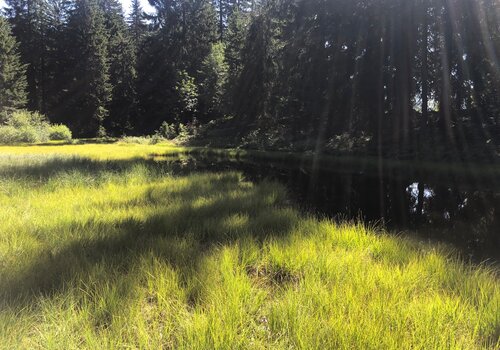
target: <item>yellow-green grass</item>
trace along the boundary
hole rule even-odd
[[[44,156],[57,154],[58,155],[74,156],[90,158],[96,160],[128,160],[136,158],[142,158],[151,157],[158,154],[164,154],[184,152],[186,148],[176,146],[170,142],[161,143],[156,145],[139,144],[123,143],[119,142],[115,143],[83,143],[67,144],[55,142],[51,142],[43,145],[0,146],[0,156],[4,158],[14,155],[40,155]]]
[[[448,247],[391,235],[353,223],[339,224],[306,216],[290,206],[285,189],[272,181],[253,185],[235,172],[176,175],[168,164],[150,159],[159,150],[176,153],[173,145],[110,145],[68,145],[21,147],[0,147],[0,349],[102,349],[113,348],[136,349],[264,349],[457,349],[498,348],[500,344],[500,287],[497,267],[472,265],[459,260]]]

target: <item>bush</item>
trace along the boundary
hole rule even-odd
[[[49,140],[71,140],[72,137],[71,132],[65,125],[55,125],[51,126],[45,116],[37,112],[32,112],[24,110],[18,110],[7,115],[3,120],[4,125],[0,125],[0,143],[8,144],[17,143],[30,143],[45,142]]]
[[[49,133],[50,125],[45,116],[37,112],[31,112],[24,110],[14,111],[14,112],[8,116],[6,123],[7,127],[11,127],[15,129],[16,135],[9,143],[29,143],[44,142],[49,140]],[[9,134],[12,131],[8,131]]]
[[[150,140],[150,144],[154,145],[165,141],[165,138],[157,133],[156,133],[152,135]]]
[[[180,123],[178,127],[178,139],[183,140],[187,139],[190,135],[190,130],[189,126],[182,123]]]
[[[146,145],[151,144],[151,138],[148,136],[123,136],[119,141],[123,143],[132,144],[137,144]]]
[[[45,116],[37,112],[32,112],[25,110],[18,110],[9,115],[7,119],[6,124],[12,126],[16,128],[20,128],[26,126],[31,126],[39,129],[42,128],[46,128],[48,129],[50,125],[48,121]]]
[[[24,143],[31,143],[44,142],[49,140],[48,135],[48,128],[38,128],[34,126],[27,125],[21,127],[18,129],[19,135],[19,142]]]
[[[20,136],[19,131],[15,128],[11,126],[0,126],[0,143],[6,144],[19,143]]]
[[[164,141],[166,139],[157,133],[153,134],[155,135],[149,136],[123,136],[120,140],[120,142],[130,144],[152,145],[160,143]]]
[[[9,125],[5,126],[0,126],[0,143],[10,144],[15,143],[33,143],[46,141],[48,140],[47,133],[43,132],[32,126],[23,126],[19,128],[18,128]]]
[[[165,121],[164,121],[157,132],[155,133],[165,138],[170,140],[174,139],[177,135],[176,128],[174,124],[170,124]]]
[[[60,124],[56,124],[58,125],[54,125],[50,126],[50,134],[49,136],[50,140],[55,140],[70,141],[72,138],[72,134],[70,130],[67,126]]]

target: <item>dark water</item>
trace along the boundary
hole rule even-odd
[[[177,165],[190,171],[211,171],[232,170],[241,171],[247,179],[256,182],[266,179],[276,180],[285,185],[295,205],[308,212],[337,219],[345,219],[362,220],[368,223],[377,223],[392,230],[410,232],[420,238],[450,242],[460,249],[467,256],[478,259],[493,258],[497,260],[500,256],[500,185],[496,176],[476,176],[453,172],[428,170],[422,171],[401,166],[386,168],[382,166],[368,166],[362,162],[345,164],[341,162],[337,164],[329,162],[328,166],[289,160],[270,161],[247,158],[239,159],[202,155],[191,155],[176,160]]]

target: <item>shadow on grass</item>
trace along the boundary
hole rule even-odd
[[[310,171],[300,163],[285,159],[278,161],[239,160],[238,154],[233,158],[224,153],[220,154],[204,150],[196,150],[186,154],[179,152],[147,159],[141,157],[122,160],[93,160],[81,157],[63,156],[28,156],[0,158],[0,179],[12,179],[24,188],[26,182],[34,187],[49,182],[53,188],[77,183],[87,186],[95,186],[111,180],[122,183],[127,181],[128,175],[140,173],[144,181],[156,179],[166,175],[182,176],[197,172],[222,172],[237,170],[256,183],[271,177],[286,185],[293,201],[303,210],[316,215],[336,216],[340,213],[353,220],[362,219],[366,222],[377,222],[382,220],[389,229],[397,231],[409,229],[423,239],[435,239],[453,244],[467,257],[471,256],[478,261],[492,257],[497,259],[500,243],[496,228],[500,218],[497,177],[479,181],[462,181],[458,178],[447,177],[443,180],[438,176],[434,181],[429,177],[420,177],[402,172],[395,175],[371,176],[369,171],[355,171],[351,168],[338,165],[338,171]],[[428,192],[428,197],[423,197],[422,215],[418,214],[418,204],[417,189],[418,181],[422,181]]]
[[[76,145],[99,144],[109,144],[116,143],[118,139],[114,138],[91,138],[87,139],[76,139],[68,141],[61,141],[49,142],[39,143],[34,146],[49,146],[72,145]],[[34,145],[27,144],[24,146],[32,146]]]
[[[61,176],[68,175],[84,177],[91,177],[96,180],[109,178],[109,175],[113,175],[120,176],[132,171],[138,167],[143,167],[148,176],[155,178],[169,174],[185,175],[191,173],[193,170],[170,161],[160,161],[138,157],[128,159],[112,160],[95,160],[83,157],[75,156],[20,156],[0,158],[0,177],[7,180],[28,181],[36,181],[37,184],[49,182]]]
[[[115,143],[119,140],[115,138],[91,138],[87,139],[83,139],[63,140],[56,140],[47,142],[33,143],[22,143],[6,144],[2,144],[2,146],[9,146],[24,147],[29,148],[27,147],[50,146],[55,146],[76,145],[99,144],[110,144]]]
[[[144,256],[155,257],[167,262],[180,273],[181,279],[188,280],[196,272],[204,256],[221,245],[233,243],[246,238],[259,242],[271,237],[286,237],[298,220],[296,213],[281,206],[283,198],[272,183],[264,183],[257,187],[243,184],[239,180],[239,174],[229,173],[220,175],[208,174],[193,177],[189,185],[173,192],[161,187],[152,192],[146,192],[142,197],[117,203],[113,202],[99,204],[98,211],[124,209],[142,213],[141,219],[132,217],[113,221],[102,221],[91,219],[83,224],[74,222],[51,229],[51,235],[55,237],[70,230],[75,238],[80,233],[95,238],[82,238],[62,247],[51,247],[41,252],[30,265],[4,279],[0,297],[7,305],[21,307],[34,304],[38,298],[49,297],[64,291],[67,284],[79,283],[105,286],[114,279],[133,270]],[[110,273],[94,274],[96,268]],[[122,296],[124,304],[132,289]],[[193,295],[190,299],[195,305],[197,296]]]

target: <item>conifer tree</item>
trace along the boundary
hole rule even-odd
[[[217,31],[220,41],[224,41],[227,42],[226,38],[226,34],[228,30],[229,22],[230,17],[232,16],[234,12],[243,12],[247,13],[252,10],[252,0],[213,0],[213,5],[215,9],[217,16]]]
[[[184,104],[179,88],[183,83],[192,79],[198,84],[200,80],[200,70],[204,60],[210,52],[213,43],[217,41],[216,16],[213,6],[208,0],[172,0],[170,1],[150,1],[156,10],[156,17],[154,22],[158,24],[157,29],[146,38],[143,45],[144,51],[141,55],[138,68],[139,81],[138,88],[140,103],[140,107],[143,112],[143,125],[147,125],[144,130],[155,130],[164,121],[170,122],[181,119],[186,123],[195,116],[195,110],[187,111],[182,111]]]
[[[43,111],[52,122],[68,124],[68,120],[73,114],[72,106],[67,103],[67,95],[63,92],[71,86],[74,73],[74,61],[72,57],[73,39],[68,29],[68,18],[75,4],[68,0],[48,0],[46,43],[45,78],[43,86],[45,92],[44,103],[45,109]]]
[[[263,116],[268,112],[267,108],[270,101],[273,85],[276,80],[277,44],[274,38],[276,29],[272,20],[267,15],[263,14],[254,18],[248,30],[245,45],[241,52],[241,69],[235,87],[233,105],[237,115],[241,116],[247,120],[256,119]]]
[[[48,50],[46,41],[47,23],[47,14],[48,2],[44,0],[6,0],[7,7],[5,11],[11,23],[13,33],[19,43],[19,48],[22,61],[27,64],[28,100],[28,105],[29,109],[44,111],[46,110],[45,100],[47,95],[46,87],[47,63],[47,54]]]
[[[25,106],[27,100],[26,91],[26,81],[25,72],[26,66],[21,63],[18,51],[18,45],[13,36],[9,25],[6,19],[0,16],[0,119],[2,114],[17,108],[21,108]]]
[[[117,135],[131,131],[133,121],[137,112],[137,100],[135,87],[137,75],[136,74],[136,61],[134,45],[123,14],[121,4],[116,0],[100,0],[100,5],[104,14],[107,39],[107,51],[109,66],[109,79],[112,89],[111,100],[109,106],[109,116],[105,124],[107,129]]]
[[[144,12],[139,0],[132,0],[132,5],[131,12],[128,18],[128,22],[131,34],[132,39],[137,47],[139,45],[143,37],[147,31],[147,26],[144,21]]]
[[[108,108],[111,97],[111,87],[109,79],[108,46],[108,39],[106,33],[104,13],[96,0],[80,0],[75,3],[75,7],[70,15],[68,33],[72,46],[70,51],[72,63],[72,75],[70,85],[66,94],[68,103],[71,107],[72,113],[71,125],[80,135],[89,137],[106,135],[104,124],[105,120],[109,113]]]
[[[228,20],[228,25],[225,43],[225,61],[227,64],[227,73],[225,99],[226,109],[229,110],[233,100],[234,100],[234,93],[241,71],[243,63],[242,56],[242,52],[246,41],[246,37],[248,30],[248,25],[250,20],[250,16],[242,10],[238,9],[232,13]]]

